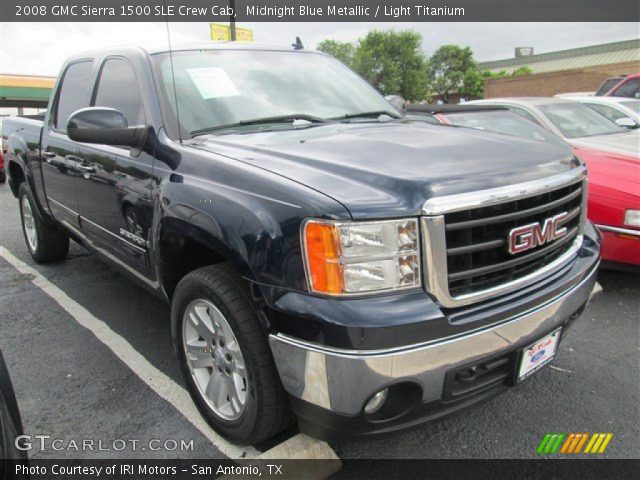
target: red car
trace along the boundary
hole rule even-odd
[[[588,218],[598,226],[605,237],[602,249],[602,256],[605,266],[638,269],[640,265],[640,162],[637,158],[615,154],[593,149],[577,148],[574,153],[586,162],[589,174]]]
[[[640,98],[640,73],[637,74],[629,75],[624,78],[614,86],[610,90],[605,93],[605,96],[627,97],[632,98]]]
[[[5,183],[7,177],[5,169],[4,159],[2,151],[0,149],[0,184]]]

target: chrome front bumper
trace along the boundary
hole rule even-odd
[[[411,381],[421,386],[423,403],[441,400],[446,372],[456,368],[510,350],[516,346],[532,342],[561,325],[587,303],[596,283],[596,269],[594,264],[588,275],[578,284],[537,308],[489,328],[440,341],[400,348],[370,351],[333,349],[305,342],[280,334],[270,335],[269,340],[275,361],[284,387],[290,395],[335,413],[346,415],[357,415],[361,413],[366,402],[380,389],[401,381]]]

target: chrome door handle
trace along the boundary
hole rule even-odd
[[[53,152],[49,151],[44,151],[40,153],[42,154],[42,156],[46,158],[53,158],[57,156],[57,154]]]

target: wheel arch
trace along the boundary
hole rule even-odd
[[[165,293],[170,300],[178,283],[188,273],[204,266],[226,262],[242,277],[249,280],[256,280],[246,259],[239,254],[237,248],[232,248],[227,241],[207,230],[184,219],[172,218],[166,218],[161,220],[156,239],[156,253],[158,257],[158,277]]]

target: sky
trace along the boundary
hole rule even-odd
[[[356,41],[374,29],[414,29],[423,35],[423,51],[429,55],[444,43],[471,47],[477,61],[495,60],[514,57],[514,47],[534,47],[536,53],[540,53],[636,38],[640,37],[638,23],[400,23],[293,23],[281,22],[277,23],[244,23],[237,26],[253,29],[255,42],[290,45],[299,35],[305,46],[314,48],[323,39],[329,38],[344,41]],[[0,23],[0,73],[12,73],[38,75],[56,75],[67,55],[89,49],[127,44],[167,45],[167,27],[165,23]],[[209,41],[209,23],[170,23],[169,28],[172,43]]]

